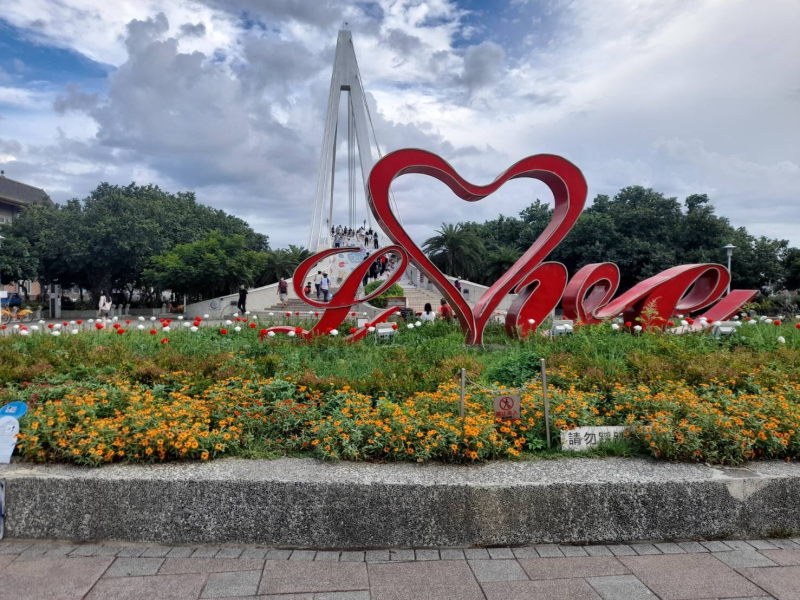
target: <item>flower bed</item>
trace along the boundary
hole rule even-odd
[[[221,336],[218,327],[151,333],[145,331],[122,335],[103,330],[68,336],[38,335],[0,337],[0,405],[15,400],[27,401],[32,411],[22,419],[19,452],[28,460],[99,464],[121,461],[207,460],[227,456],[309,455],[326,459],[466,462],[530,457],[545,451],[546,445],[538,361],[545,356],[549,365],[551,420],[554,442],[560,430],[589,425],[629,425],[629,443],[604,449],[613,453],[643,452],[661,458],[734,464],[757,458],[796,458],[800,452],[800,332],[794,323],[775,324],[758,321],[735,335],[717,339],[704,332],[682,336],[614,330],[609,324],[576,328],[574,335],[503,342],[502,331],[486,337],[492,345],[485,350],[464,348],[459,330],[446,324],[399,330],[390,344],[371,339],[355,345],[329,335],[310,342],[284,336],[259,341],[258,331],[248,327]],[[522,395],[522,420],[503,423],[494,419],[491,393],[493,389],[516,390]],[[455,377],[463,366],[470,376],[463,420],[459,417],[460,388]]]

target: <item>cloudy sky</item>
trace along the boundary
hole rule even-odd
[[[562,154],[583,169],[592,196],[638,183],[681,198],[691,193],[708,192],[720,213],[754,233],[784,238],[800,246],[800,4],[795,0],[151,0],[0,0],[0,165],[8,176],[45,188],[56,202],[87,195],[100,181],[154,183],[169,191],[194,190],[200,201],[238,215],[269,236],[273,246],[307,242],[337,30],[349,22],[381,151],[413,146],[438,152],[475,183],[487,182],[521,157],[542,152]],[[455,201],[440,184],[411,175],[395,184],[400,216],[415,239],[424,241],[442,221],[479,220],[517,212],[535,198],[550,199],[543,185],[514,181],[494,197],[475,205]],[[339,160],[336,222],[346,219],[346,164]]]

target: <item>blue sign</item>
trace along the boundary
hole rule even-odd
[[[0,407],[0,417],[6,416],[10,416],[19,419],[28,411],[26,403],[20,401],[16,401],[8,404],[4,406]]]

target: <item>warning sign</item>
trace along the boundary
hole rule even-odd
[[[496,418],[507,420],[518,420],[521,418],[520,407],[520,395],[513,395],[505,394],[503,395],[495,395],[494,400],[494,413]]]

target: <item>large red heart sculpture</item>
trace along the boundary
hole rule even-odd
[[[430,152],[418,149],[402,149],[386,155],[373,168],[369,177],[367,189],[368,201],[376,218],[387,235],[398,245],[406,249],[411,259],[426,276],[435,283],[453,309],[467,335],[467,344],[482,344],[484,328],[497,307],[506,295],[529,285],[535,277],[535,271],[546,257],[563,239],[574,225],[584,207],[587,194],[587,184],[580,170],[573,164],[562,157],[546,154],[530,156],[519,161],[486,186],[473,185],[465,180],[442,158]],[[394,179],[408,173],[424,174],[442,181],[461,199],[472,202],[480,200],[494,192],[510,179],[527,178],[539,179],[549,187],[554,196],[555,208],[551,222],[533,244],[513,266],[488,289],[472,310],[457,289],[411,239],[393,213],[389,201],[389,189]]]

